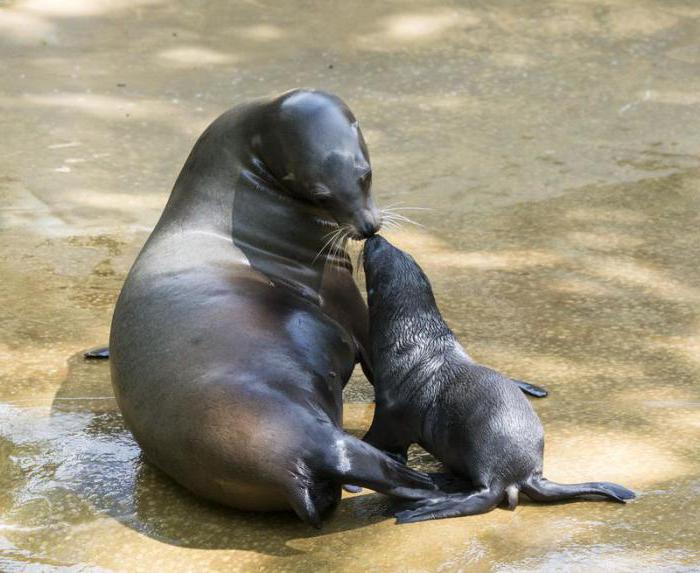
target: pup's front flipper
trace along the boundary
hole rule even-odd
[[[408,447],[411,443],[406,441],[406,437],[401,435],[403,433],[395,427],[395,422],[391,417],[384,415],[377,407],[371,426],[363,438],[363,441],[382,451],[393,459],[405,465],[408,458]]]
[[[467,494],[447,495],[443,497],[421,500],[412,504],[412,509],[400,511],[395,515],[398,524],[412,523],[421,521],[481,514],[489,511],[496,507],[503,496],[503,488],[498,491],[491,489],[484,489]]]
[[[525,381],[515,379],[511,379],[521,390],[524,393],[537,398],[543,398],[547,396],[549,392],[545,389]]]
[[[442,492],[448,494],[454,494],[458,493],[462,494],[473,491],[475,489],[473,484],[468,480],[449,472],[430,472],[429,475],[436,487]]]

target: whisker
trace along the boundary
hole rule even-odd
[[[403,220],[395,214],[391,213],[382,213],[382,221],[397,223],[401,221]]]
[[[328,247],[332,245],[337,236],[338,236],[344,231],[344,226],[341,226],[337,229],[336,229],[331,233],[332,235],[321,248],[312,261],[312,266],[316,261]]]
[[[394,213],[386,213],[386,215],[390,218],[398,219],[398,220],[412,224],[423,228],[426,227],[422,224],[417,222],[402,214],[393,212]]]
[[[348,236],[352,229],[346,224],[343,228],[343,232],[337,237],[332,246],[329,252],[329,257],[338,257],[343,250],[345,242]]]
[[[390,229],[400,229],[401,225],[399,221],[391,217],[387,217],[383,219],[382,223]]]
[[[324,239],[329,236],[335,233],[343,227],[340,226],[336,226],[327,233],[321,237]]]
[[[385,225],[389,230],[393,230],[396,231],[401,229],[401,227],[398,223],[391,221],[387,221],[386,220]]]

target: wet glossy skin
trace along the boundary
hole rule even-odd
[[[617,484],[606,482],[560,484],[547,480],[543,475],[544,432],[540,420],[516,384],[501,373],[481,365],[471,358],[446,324],[436,304],[429,279],[412,257],[378,234],[365,241],[363,256],[370,321],[369,349],[373,367],[376,404],[372,424],[363,440],[384,451],[406,458],[408,447],[416,442],[465,482],[450,492],[417,502],[395,514],[399,523],[409,523],[433,519],[476,515],[490,511],[505,501],[511,510],[517,506],[521,491],[534,501],[545,502],[565,501],[590,494],[619,502],[634,500],[634,493]]]
[[[0,401],[0,570],[81,567],[86,570],[337,571],[570,571],[579,572],[697,571],[700,533],[697,499],[700,381],[699,268],[696,261],[700,134],[698,128],[698,7],[696,1],[497,1],[479,4],[347,2],[307,3],[214,2],[203,12],[200,2],[35,2],[5,2],[0,9],[0,149]],[[545,474],[559,481],[608,478],[642,493],[633,505],[586,503],[523,506],[486,515],[396,527],[382,495],[347,495],[320,532],[303,526],[293,514],[241,514],[204,503],[143,462],[112,397],[108,364],[83,363],[79,352],[107,339],[114,303],[128,271],[160,215],[178,171],[198,137],[215,116],[234,104],[301,85],[316,86],[341,95],[359,118],[372,155],[374,197],[383,208],[397,202],[434,209],[405,213],[426,226],[384,232],[427,271],[447,322],[479,362],[548,387],[551,396],[533,403],[547,434]],[[344,427],[362,437],[372,419],[371,390],[358,368],[345,392]],[[434,469],[433,459],[416,449],[410,463]]]
[[[317,526],[338,503],[343,482],[417,498],[419,490],[432,489],[430,482],[342,431],[342,389],[361,357],[366,330],[349,330],[355,323],[336,319],[322,301],[324,293],[331,299],[346,299],[358,314],[367,312],[351,277],[352,268],[344,251],[330,258],[323,248],[329,234],[346,224],[359,239],[379,229],[380,217],[369,196],[369,159],[355,119],[342,101],[324,92],[296,91],[240,106],[220,116],[199,138],[180,174],[162,216],[129,273],[115,308],[109,343],[113,389],[126,424],[150,461],[197,495],[239,509],[259,511],[293,509],[303,521]],[[302,171],[294,150],[303,150],[303,160],[312,164]],[[328,185],[321,198],[316,197],[318,185]],[[341,280],[324,280],[326,273]]]

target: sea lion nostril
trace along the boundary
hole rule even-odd
[[[360,238],[366,239],[374,235],[378,229],[376,227],[371,220],[365,219],[356,226],[356,231]]]

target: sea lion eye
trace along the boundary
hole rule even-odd
[[[324,185],[316,185],[313,189],[312,194],[314,199],[320,201],[325,201],[331,198],[332,194],[330,189]]]
[[[372,179],[372,174],[371,170],[368,170],[361,175],[359,179],[359,183],[361,187],[365,190],[369,189]]]

